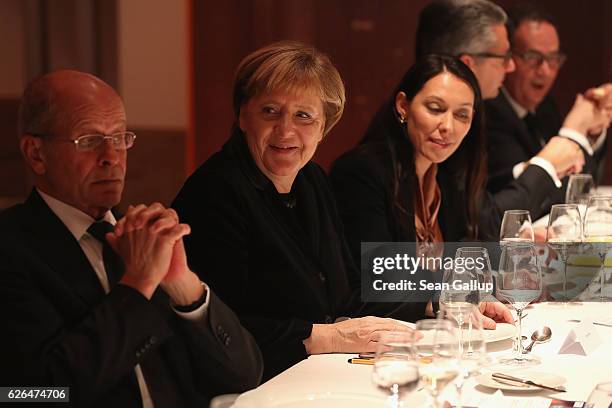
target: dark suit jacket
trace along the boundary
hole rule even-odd
[[[542,149],[542,145],[534,136],[530,134],[524,122],[518,116],[510,104],[504,93],[500,92],[496,98],[485,102],[486,106],[486,123],[488,147],[488,190],[495,194],[500,191],[513,181],[512,170],[517,163],[528,161]],[[557,134],[561,127],[562,121],[559,111],[551,96],[547,95],[541,104],[536,108],[536,116],[539,130],[545,142]],[[540,188],[546,190],[548,199],[542,204],[542,211],[531,214],[534,219],[538,218],[549,211],[552,204],[564,202],[565,188],[568,178],[564,178],[564,187],[559,189],[550,182],[541,181]],[[583,171],[594,175],[597,179],[600,175],[597,170],[603,159],[605,148],[591,158],[584,150],[585,158],[585,165]]]
[[[330,175],[350,249],[355,259],[361,259],[361,242],[414,242],[416,238],[414,222],[406,222],[404,226],[393,212],[393,196],[392,175],[387,165],[389,159],[384,144],[372,141],[366,145],[360,145],[338,158],[332,167]],[[445,241],[459,241],[465,238],[467,233],[467,214],[464,202],[465,192],[443,168],[439,166],[437,180],[441,193],[441,204],[438,217],[440,228]],[[412,193],[407,179],[399,185],[399,194],[407,198],[407,202],[413,202]],[[415,219],[412,211],[408,218]]]
[[[412,319],[423,317],[423,305],[365,304],[360,303],[359,277],[345,243],[334,200],[325,175],[319,166],[310,161],[299,172],[291,188],[296,200],[295,209],[287,208],[271,181],[258,169],[251,157],[243,135],[238,133],[231,137],[220,152],[216,153],[188,179],[173,203],[181,220],[191,226],[192,232],[185,240],[190,263],[218,292],[220,297],[237,312],[242,322],[254,335],[264,355],[264,378],[269,378],[308,356],[302,341],[310,336],[313,323],[330,323],[340,316],[383,315],[392,314],[397,318]]]
[[[330,175],[346,233],[346,237],[353,256],[359,259],[361,242],[414,242],[416,238],[414,223],[407,222],[403,227],[393,211],[393,192],[391,168],[389,164],[391,160],[386,146],[380,142],[370,142],[364,145],[360,145],[338,158],[332,167]],[[516,208],[527,209],[533,213],[541,213],[541,204],[546,198],[546,186],[555,186],[547,173],[537,166],[529,166],[521,176],[493,195],[484,191],[477,205],[478,217],[478,240],[498,242],[501,222],[505,210]],[[464,241],[468,236],[465,182],[451,172],[446,163],[441,163],[438,169],[437,181],[441,192],[441,204],[438,216],[439,225],[445,242],[453,242]],[[399,184],[400,194],[410,202],[414,201],[408,179]]]
[[[209,399],[216,394],[244,391],[257,385],[261,374],[261,358],[256,345],[249,334],[239,323],[232,311],[211,292],[207,320],[196,323],[181,319],[170,309],[168,296],[159,288],[150,301],[128,286],[116,284],[107,296],[79,244],[60,220],[34,190],[26,202],[5,211],[0,217],[0,320],[3,326],[0,349],[1,385],[70,386],[70,400],[74,406],[127,407],[143,406],[134,372],[135,365],[140,364],[156,407],[207,406]]]

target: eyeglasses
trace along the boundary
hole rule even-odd
[[[536,68],[542,65],[545,60],[551,69],[555,69],[559,68],[565,61],[567,57],[564,53],[559,51],[548,54],[544,54],[540,52],[536,51],[526,51],[528,52],[520,53],[514,52],[514,54],[523,60],[527,65],[531,67]]]
[[[499,54],[487,52],[469,54],[475,57],[484,58],[494,58],[503,60],[504,67],[508,65],[512,59],[513,54],[510,50],[504,54]]]
[[[120,132],[109,135],[97,134],[91,134],[83,135],[75,139],[70,139],[50,138],[49,141],[57,141],[73,143],[76,147],[76,151],[92,151],[98,148],[107,139],[111,141],[115,150],[126,150],[132,147],[136,138],[135,133],[128,131],[124,132]],[[42,135],[35,135],[40,137]]]

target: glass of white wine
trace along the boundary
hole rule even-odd
[[[595,186],[593,178],[590,174],[571,174],[569,178],[565,199],[565,204],[578,204],[580,208],[581,216],[584,216],[584,211],[586,208],[590,197]]]
[[[534,242],[534,234],[531,217],[528,210],[505,210],[500,229],[500,242],[502,246],[511,242]]]
[[[389,405],[394,408],[398,408],[404,406],[404,398],[411,393],[417,388],[419,381],[419,370],[417,362],[415,358],[413,347],[413,334],[410,332],[398,332],[391,331],[381,333],[377,347],[372,374],[372,381],[379,387],[391,393],[389,400]]]
[[[418,363],[420,377],[432,399],[430,406],[437,407],[443,406],[438,397],[442,390],[456,378],[459,373],[459,348],[457,328],[456,324],[450,320],[440,318],[416,321],[416,330],[413,334],[413,342],[415,354],[415,358]]]
[[[470,279],[478,282],[478,302],[483,301],[487,295],[491,295],[493,285],[491,264],[488,250],[483,247],[459,247],[455,254],[455,265],[457,265],[457,259],[463,259],[463,269],[470,274]]]
[[[501,301],[507,303],[514,308],[517,314],[518,326],[516,341],[517,347],[513,356],[500,359],[500,363],[508,365],[526,366],[540,363],[540,359],[532,354],[523,354],[522,337],[522,319],[524,309],[533,301],[539,298],[542,292],[542,277],[534,243],[524,243],[516,242],[502,247],[498,273],[496,279],[496,297]]]
[[[584,221],[584,238],[599,255],[600,259],[600,266],[599,270],[600,282],[600,297],[601,301],[611,298],[612,294],[608,287],[612,285],[611,279],[607,276],[605,268],[605,262],[606,256],[612,247],[612,196],[595,196],[590,199],[588,204]]]
[[[552,206],[547,229],[547,245],[555,251],[560,257],[563,264],[563,300],[567,301],[569,298],[567,291],[567,266],[569,255],[582,242],[582,222],[578,204],[558,204]]]

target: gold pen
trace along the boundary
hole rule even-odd
[[[353,364],[370,365],[374,365],[374,359],[354,358],[350,358],[349,360],[348,358],[348,363]]]

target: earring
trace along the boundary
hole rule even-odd
[[[399,116],[399,120],[398,118],[400,124],[404,124],[405,123],[405,119],[404,116]]]

